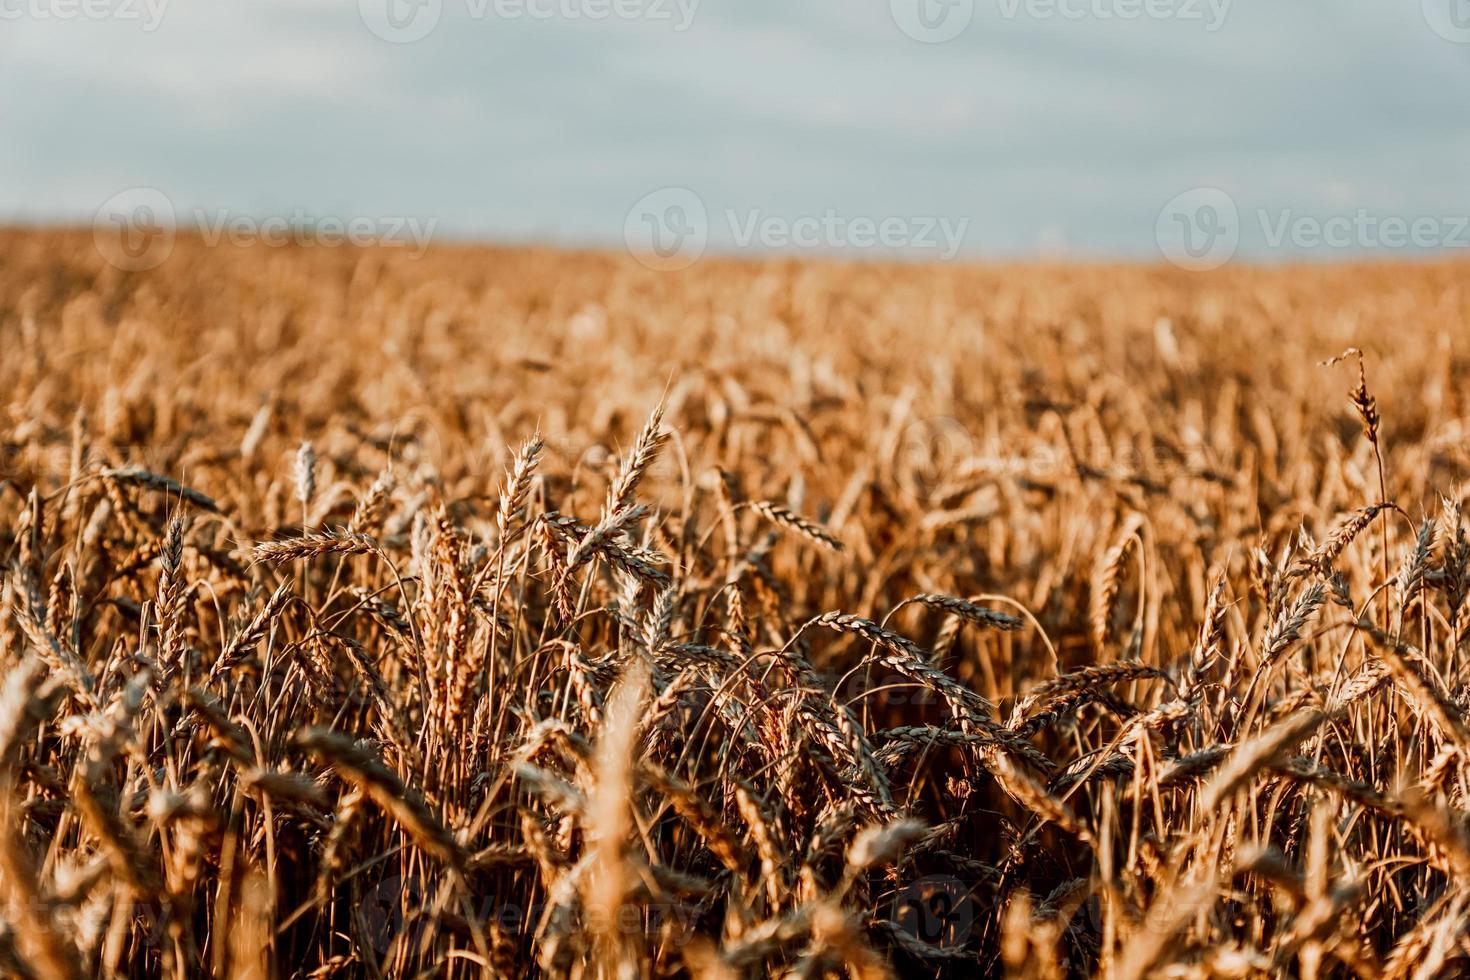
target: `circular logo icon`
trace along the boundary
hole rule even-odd
[[[890,0],[890,8],[894,21],[901,31],[912,39],[927,43],[941,43],[955,38],[967,28],[974,15],[974,0]]]
[[[900,890],[895,898],[891,919],[898,927],[923,943],[945,950],[961,948],[969,938],[975,918],[975,906],[968,887],[958,879],[948,875],[934,874],[915,880]]]
[[[436,28],[442,13],[442,0],[358,0],[359,14],[366,27],[376,36],[391,43],[410,43],[423,39]]]
[[[170,199],[160,190],[150,187],[137,187],[120,192],[107,200],[95,213],[93,225],[95,246],[105,261],[119,269],[131,272],[146,271],[157,267],[167,260],[173,249],[175,240],[175,212]]]
[[[702,256],[708,242],[708,219],[704,204],[697,194],[686,188],[669,187],[652,192],[635,203],[625,218],[624,239],[629,253],[646,267],[659,271],[674,271],[689,267]]]
[[[368,942],[380,955],[388,951],[394,941],[408,924],[406,910],[418,909],[427,897],[425,888],[418,878],[410,876],[405,878],[391,877],[379,881],[363,894],[358,909]]]
[[[1446,40],[1461,44],[1470,44],[1470,0],[1421,0],[1424,17],[1433,31]]]
[[[948,416],[914,420],[902,430],[896,450],[895,477],[900,486],[913,497],[929,502],[954,477],[961,466],[974,457],[976,448],[974,439],[962,422]]]
[[[1222,267],[1234,256],[1240,241],[1240,223],[1238,209],[1233,199],[1224,191],[1217,188],[1197,188],[1177,195],[1164,206],[1156,221],[1156,240],[1163,255],[1172,264],[1191,271],[1206,271]]]

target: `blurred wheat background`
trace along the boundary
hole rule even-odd
[[[1463,264],[1232,268],[1206,276],[1137,266],[934,266],[708,259],[675,276],[609,254],[438,247],[419,261],[377,249],[211,248],[185,237],[158,270],[128,275],[101,261],[87,232],[0,231],[1,522],[6,560],[0,632],[0,972],[21,977],[636,976],[1443,976],[1466,969],[1470,862],[1466,637],[1470,550],[1461,515],[1470,463],[1470,366]]]

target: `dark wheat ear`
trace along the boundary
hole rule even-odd
[[[220,510],[217,503],[202,492],[186,486],[167,476],[135,467],[102,469],[100,476],[106,481],[117,486],[129,486],[161,492],[173,498],[185,500],[196,507],[217,514]]]
[[[830,550],[839,552],[843,550],[843,543],[821,525],[806,519],[779,505],[768,501],[756,501],[749,504],[750,509],[764,517],[768,520]]]
[[[921,593],[907,600],[945,611],[961,620],[983,628],[1009,632],[1020,630],[1024,625],[1024,620],[980,605],[974,602],[953,596],[928,593]]]

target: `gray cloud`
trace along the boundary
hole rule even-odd
[[[1022,255],[1062,240],[1081,253],[1152,257],[1158,210],[1180,190],[1205,185],[1225,188],[1248,216],[1260,209],[1331,213],[1363,207],[1396,214],[1470,214],[1463,167],[1470,147],[1470,48],[1436,36],[1416,3],[1235,0],[1218,30],[1179,20],[1005,17],[1007,0],[976,0],[971,24],[951,42],[923,45],[897,29],[886,0],[702,0],[687,32],[663,22],[471,18],[467,0],[443,0],[444,15],[430,36],[411,44],[386,44],[365,28],[354,3],[256,0],[248,4],[169,4],[156,32],[122,20],[56,21],[25,15],[0,22],[0,219],[83,220],[120,188],[156,185],[182,207],[431,217],[454,236],[617,245],[630,204],[666,184],[692,187],[715,214],[727,209],[795,217],[831,210],[850,216],[940,214],[971,219],[965,245],[970,254]],[[1247,226],[1241,251],[1263,259],[1290,257],[1291,247],[1271,249]],[[60,0],[0,0],[3,12]]]

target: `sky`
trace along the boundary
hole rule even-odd
[[[398,246],[458,238],[620,248],[675,269],[694,251],[872,253],[921,259],[1115,257],[1210,267],[1223,259],[1265,262],[1470,248],[1470,0],[234,0],[0,0],[0,222],[91,222],[142,199],[173,224],[264,240],[272,227],[329,227],[334,221]]]

